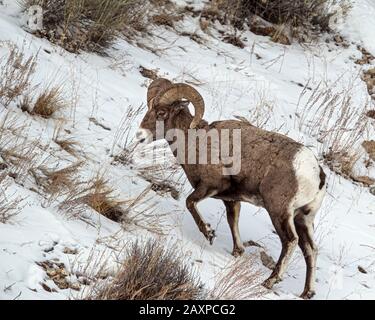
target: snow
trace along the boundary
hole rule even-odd
[[[64,84],[64,94],[68,100],[77,93],[79,98],[76,108],[68,108],[59,112],[67,121],[47,120],[25,114],[13,103],[7,109],[20,125],[26,123],[27,127],[21,135],[30,141],[37,140],[56,156],[48,164],[62,167],[76,161],[51,141],[55,127],[61,124],[80,145],[81,152],[88,158],[80,174],[88,179],[101,170],[123,199],[134,199],[148,186],[148,182],[138,176],[138,170],[144,163],[137,159],[132,166],[112,165],[112,154],[118,154],[125,141],[117,139],[130,106],[137,107],[145,103],[148,80],[142,77],[138,70],[139,66],[158,70],[158,74],[174,81],[194,83],[205,98],[207,109],[205,118],[210,121],[231,118],[236,115],[252,118],[257,105],[270,105],[270,118],[265,127],[270,130],[278,130],[307,145],[318,155],[321,145],[298,120],[311,92],[301,96],[304,86],[314,88],[320,83],[332,88],[333,92],[347,92],[350,86],[351,104],[359,108],[370,101],[365,85],[359,77],[361,67],[353,63],[361,56],[356,44],[361,44],[375,55],[375,4],[370,0],[356,0],[347,19],[336,27],[350,41],[348,49],[325,41],[326,35],[314,46],[305,47],[295,44],[286,47],[272,42],[267,38],[245,32],[242,36],[247,47],[240,49],[221,41],[219,33],[215,31],[209,36],[200,31],[196,19],[186,18],[176,26],[179,31],[195,31],[206,41],[203,46],[164,27],[155,27],[153,40],[142,40],[162,51],[158,55],[119,39],[106,57],[85,53],[73,55],[45,40],[34,37],[22,28],[23,17],[15,1],[5,0],[0,7],[0,57],[9,52],[8,41],[24,49],[27,54],[38,54],[38,65],[33,81],[37,92],[51,81],[55,84]],[[47,204],[41,196],[32,190],[36,183],[29,176],[22,185],[12,182],[10,193],[23,198],[21,213],[12,219],[12,223],[0,224],[0,299],[67,299],[78,295],[71,290],[60,290],[47,278],[45,272],[36,262],[56,259],[70,270],[94,272],[105,259],[110,274],[116,269],[116,260],[134,239],[156,237],[175,244],[197,271],[203,281],[209,288],[234,258],[230,256],[232,242],[222,203],[211,198],[199,204],[200,211],[216,230],[217,238],[211,247],[199,232],[185,206],[185,199],[191,189],[188,183],[184,184],[183,193],[178,201],[152,192],[146,196],[147,205],[154,205],[157,211],[168,216],[160,221],[165,230],[165,235],[156,235],[139,226],[127,229],[87,209],[84,220],[73,219],[65,212],[58,210],[56,203]],[[375,299],[375,201],[369,190],[331,172],[328,167],[323,167],[328,176],[328,194],[317,217],[315,235],[319,248],[316,299]],[[276,261],[280,251],[280,244],[266,211],[243,203],[240,222],[240,230],[243,241],[253,240],[261,244]],[[296,299],[303,289],[305,269],[304,259],[298,250],[282,282],[264,295],[263,299]],[[246,254],[256,256],[264,275],[264,280],[271,272],[260,264],[259,248],[246,248]],[[375,177],[374,168],[364,168],[361,158],[356,165],[357,172]],[[133,136],[142,117],[142,112],[131,124],[129,135]],[[106,130],[88,120],[93,117],[112,130]],[[367,138],[374,137],[374,123],[368,127]],[[79,251],[77,255],[64,254],[65,247]],[[43,281],[57,292],[48,292],[41,287]],[[6,110],[0,105],[0,118],[4,118]],[[358,266],[364,267],[368,274],[358,272]],[[337,112],[330,120],[335,121],[340,116]],[[304,120],[311,120],[315,110]],[[199,8],[201,1],[194,1]]]
[[[375,55],[375,45],[374,41],[375,35],[375,8],[373,0],[361,0],[359,1],[353,1],[352,8],[349,13],[349,16],[346,22],[342,25],[341,30],[344,35],[356,41],[360,41],[365,47],[368,51]]]

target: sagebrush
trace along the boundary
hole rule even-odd
[[[128,250],[126,259],[122,264],[119,271],[112,281],[108,281],[93,290],[88,299],[107,300],[189,300],[202,298],[204,294],[204,288],[195,273],[191,271],[188,265],[181,255],[176,252],[172,246],[166,246],[154,240],[150,240],[145,244],[136,241]]]
[[[144,28],[144,25],[142,16],[148,3],[146,0],[22,0],[22,5],[26,10],[34,5],[38,5],[42,7],[43,11],[43,29],[38,31],[37,34],[61,46],[67,50],[75,53],[82,50],[91,51],[102,53],[104,48],[108,47],[112,42],[118,33],[124,32],[128,29],[137,30]]]
[[[209,17],[219,18],[221,22],[228,23],[239,29],[243,29],[245,25],[251,25],[254,16],[259,17],[270,23],[277,25],[288,25],[295,33],[299,33],[300,29],[307,30],[315,29],[319,31],[329,31],[330,20],[338,11],[331,9],[335,6],[342,8],[341,12],[346,12],[349,8],[348,2],[344,0],[297,0],[299,1],[290,0],[213,0],[205,10],[204,14]]]

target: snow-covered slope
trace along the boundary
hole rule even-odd
[[[347,37],[348,47],[338,46],[324,38],[312,46],[304,47],[297,44],[286,46],[273,43],[269,39],[246,32],[242,36],[247,47],[241,49],[221,41],[219,33],[212,29],[212,36],[203,33],[196,18],[187,17],[176,25],[178,30],[199,34],[204,42],[200,44],[170,29],[155,27],[153,39],[143,40],[157,49],[158,55],[119,39],[106,58],[91,54],[74,55],[28,33],[22,27],[22,15],[15,1],[5,0],[0,7],[0,57],[9,53],[9,42],[16,44],[28,55],[38,54],[37,66],[33,82],[39,92],[46,83],[64,84],[64,94],[68,101],[72,97],[79,97],[75,107],[62,110],[58,115],[66,120],[44,119],[24,113],[13,103],[6,109],[0,105],[0,116],[14,119],[19,126],[27,124],[20,134],[29,141],[37,141],[45,147],[38,162],[61,167],[77,160],[60,150],[57,145],[51,142],[56,126],[61,125],[69,137],[77,141],[80,147],[80,157],[87,159],[80,174],[87,179],[102,170],[122,199],[134,199],[148,187],[149,183],[138,176],[138,171],[130,166],[113,163],[113,154],[118,154],[124,141],[118,138],[131,106],[136,107],[145,103],[147,80],[139,72],[139,66],[158,70],[158,74],[176,81],[183,81],[195,84],[206,100],[206,120],[227,119],[237,115],[256,119],[256,106],[261,105],[260,118],[268,120],[266,128],[279,131],[309,145],[318,155],[321,145],[300,122],[304,118],[301,113],[311,94],[307,87],[315,88],[320,84],[332,87],[333,92],[346,92],[350,86],[351,104],[360,110],[370,100],[365,83],[357,76],[365,66],[355,65],[354,60],[362,56],[356,45],[360,44],[375,54],[375,38],[369,34],[375,24],[374,18],[375,6],[370,0],[357,0],[349,17],[338,29]],[[45,271],[36,262],[55,260],[64,264],[68,270],[93,273],[90,268],[106,260],[109,272],[126,245],[136,238],[159,237],[176,244],[192,264],[209,288],[234,258],[230,255],[232,242],[222,203],[215,200],[204,201],[199,207],[204,216],[217,230],[217,238],[213,246],[209,245],[197,229],[190,215],[185,208],[185,198],[191,189],[186,183],[179,201],[150,191],[144,200],[160,215],[159,222],[164,230],[164,235],[157,235],[140,226],[123,230],[120,225],[97,215],[87,209],[84,219],[70,219],[68,214],[57,210],[57,202],[47,203],[35,190],[35,181],[29,175],[21,185],[10,178],[7,193],[13,197],[22,197],[22,212],[6,224],[0,224],[0,299],[65,299],[78,294],[69,289],[60,291],[51,280],[46,280]],[[316,299],[375,299],[375,199],[368,189],[332,173],[325,167],[329,183],[329,192],[316,221],[316,237],[319,247]],[[266,212],[245,203],[241,212],[240,229],[243,241],[253,240],[261,244],[276,261],[280,250],[280,243]],[[272,292],[265,292],[264,299],[296,298],[303,290],[305,267],[303,256],[297,252],[284,279]],[[254,255],[266,278],[270,271],[261,265],[259,256],[260,248],[247,248],[246,255]],[[134,135],[143,113],[131,121],[130,136]],[[374,137],[374,122],[367,129],[367,138]],[[48,292],[42,286],[43,281],[57,292]],[[374,177],[374,170],[369,168],[365,173]],[[95,118],[102,126],[95,125],[89,118]],[[358,271],[359,266],[366,270],[366,274]],[[332,119],[339,117],[339,113],[331,115]],[[76,250],[78,254],[66,254]],[[198,7],[201,1],[195,1]]]

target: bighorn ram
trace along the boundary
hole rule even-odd
[[[227,217],[234,243],[233,256],[243,255],[244,247],[240,239],[238,225],[241,201],[248,202],[265,208],[268,212],[282,244],[280,257],[270,277],[263,283],[265,287],[272,288],[274,284],[280,281],[294,251],[298,243],[303,252],[307,268],[305,287],[301,297],[310,299],[314,294],[317,249],[313,239],[313,223],[315,215],[320,207],[325,194],[326,185],[324,172],[313,154],[308,148],[283,135],[263,130],[243,121],[231,120],[214,122],[210,124],[203,120],[205,105],[202,96],[193,88],[186,84],[174,84],[165,79],[157,79],[150,85],[147,96],[148,110],[137,133],[138,142],[146,143],[165,137],[166,131],[179,129],[185,133],[186,142],[189,129],[198,129],[208,131],[213,129],[218,131],[239,129],[241,133],[241,168],[238,174],[230,175],[223,175],[224,163],[191,164],[186,161],[182,166],[194,190],[187,198],[186,204],[199,229],[212,244],[215,235],[214,230],[205,223],[197,209],[197,204],[204,199],[210,197],[224,201],[227,212]],[[156,137],[157,121],[164,123],[164,131],[162,136]],[[188,108],[190,101],[195,109],[195,116],[191,115]],[[209,141],[206,149],[209,154],[211,146]],[[177,151],[174,147],[173,153],[177,156]],[[169,141],[170,146],[176,141]]]

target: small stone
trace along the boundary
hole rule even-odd
[[[75,255],[78,254],[78,250],[77,249],[73,249],[66,247],[65,247],[63,251],[64,255],[65,254]]]
[[[358,271],[364,274],[367,274],[367,272],[362,266],[358,266]]]
[[[81,287],[79,283],[71,283],[70,286],[71,289],[76,291],[80,291],[81,289]]]
[[[263,248],[260,244],[254,241],[250,240],[245,242],[242,244],[246,247],[252,247],[250,246],[256,247]]]
[[[338,35],[336,35],[335,34],[334,39],[337,43],[342,43],[343,41],[343,40],[342,36]]]

